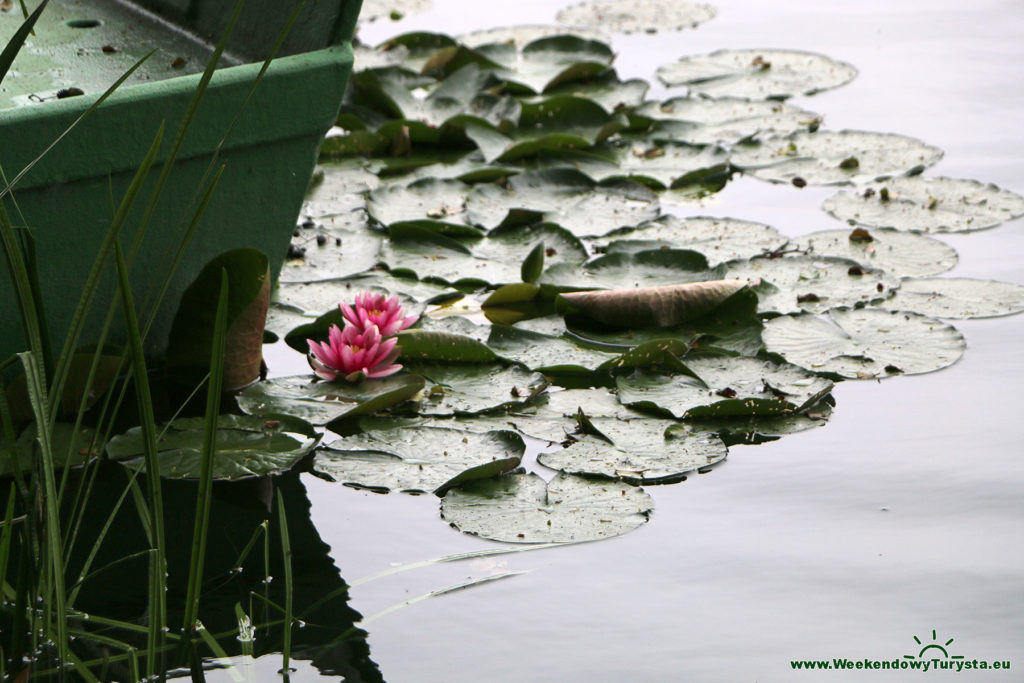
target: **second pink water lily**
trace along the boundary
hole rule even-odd
[[[364,332],[351,325],[346,325],[343,330],[333,324],[329,330],[328,341],[323,343],[307,340],[310,352],[309,362],[317,376],[326,380],[334,380],[340,377],[351,382],[357,381],[363,377],[370,378],[386,377],[399,371],[403,366],[395,363],[400,351],[395,337],[384,339],[376,326],[372,325]]]
[[[382,294],[378,294],[368,291],[363,291],[355,297],[355,306],[350,306],[344,302],[339,305],[343,316],[347,323],[363,333],[372,326],[376,326],[382,337],[389,337],[407,328],[417,320],[417,316],[403,316],[403,311],[397,296],[386,297]]]

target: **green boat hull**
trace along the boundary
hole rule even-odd
[[[266,56],[291,10],[282,3],[251,1],[243,11],[227,53],[227,62],[251,61],[216,70],[182,145],[130,268],[136,304],[143,310],[153,301],[213,175],[222,168],[221,177],[158,309],[146,341],[148,351],[157,355],[164,349],[181,294],[209,259],[231,249],[250,246],[267,254],[275,278],[286,253],[324,134],[334,124],[352,65],[351,35],[359,2],[309,2],[277,57],[253,89]],[[176,75],[121,87],[75,127],[19,179],[4,203],[14,225],[29,228],[35,244],[45,318],[56,350],[63,342],[84,285],[119,202],[163,123],[166,128],[158,160],[122,234],[122,246],[131,251],[150,191],[166,160],[178,129],[201,75]],[[95,102],[100,92],[50,100],[30,74],[35,60],[51,58],[44,46],[17,58],[27,64],[29,75],[21,81],[41,103],[17,103],[0,111],[0,165],[5,176],[1,190]],[[194,46],[158,47],[156,70],[170,70],[174,54],[191,48],[187,68],[200,72],[205,43],[220,34],[233,2],[151,1],[149,9],[164,12],[163,19],[184,20]],[[0,275],[0,361],[27,347],[21,331],[15,291],[6,268]],[[112,258],[108,262],[80,344],[95,344],[116,291]],[[106,341],[118,345],[125,337],[119,316]],[[65,13],[56,15],[60,30],[77,20]],[[149,31],[161,30],[163,21],[156,21]],[[46,26],[40,26],[36,35],[45,36]]]

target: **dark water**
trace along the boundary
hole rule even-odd
[[[366,616],[435,589],[503,570],[533,570],[528,574],[419,603],[365,624],[371,655],[388,681],[905,681],[914,674],[883,671],[797,672],[788,663],[794,659],[897,660],[936,640],[964,659],[1010,660],[1011,672],[928,672],[928,680],[1024,681],[1024,443],[1019,426],[1024,368],[1024,316],[955,323],[969,342],[965,357],[950,369],[928,375],[838,385],[837,410],[826,427],[757,447],[734,447],[724,465],[679,485],[650,488],[657,506],[650,525],[614,541],[415,569],[353,587],[351,606]],[[614,37],[620,76],[652,79],[655,66],[681,56],[726,47],[780,47],[822,52],[858,66],[861,75],[847,87],[794,103],[825,114],[825,127],[907,133],[946,150],[946,157],[927,174],[972,178],[1024,192],[1024,40],[1024,6],[1017,0],[772,2],[719,0],[719,17],[691,32]],[[367,494],[304,476],[315,526],[346,580],[352,582],[398,564],[496,546],[456,532],[440,520],[436,498]],[[674,214],[732,216],[770,223],[789,236],[842,226],[817,207],[834,190],[784,187],[741,178],[700,206],[669,207]],[[396,23],[376,21],[362,31],[369,44],[413,28],[456,33],[490,26],[553,22],[555,3],[536,0],[499,5],[435,0],[435,10]],[[949,275],[1024,283],[1024,232],[1018,220],[990,231],[942,237],[959,251],[960,263]],[[267,656],[240,669],[251,680],[271,680],[281,660]],[[291,351],[271,357],[275,374],[307,371],[303,359]]]

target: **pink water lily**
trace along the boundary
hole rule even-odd
[[[397,296],[393,295],[389,298],[369,291],[364,291],[356,296],[354,308],[343,302],[338,305],[347,323],[361,331],[365,331],[371,326],[376,326],[381,336],[389,337],[407,328],[417,320],[417,316],[403,317],[403,311]]]
[[[332,324],[329,330],[329,340],[323,343],[307,340],[311,354],[308,361],[318,377],[327,380],[334,380],[341,377],[350,382],[358,381],[362,378],[376,378],[389,376],[399,371],[403,366],[394,363],[401,349],[397,347],[397,338],[384,339],[376,326],[371,324],[364,332],[352,325],[346,325],[343,330]]]

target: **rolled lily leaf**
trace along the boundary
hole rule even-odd
[[[745,280],[735,279],[617,290],[604,290],[566,293],[559,295],[572,309],[605,324],[623,328],[668,327],[703,316],[733,295],[751,284]]]

